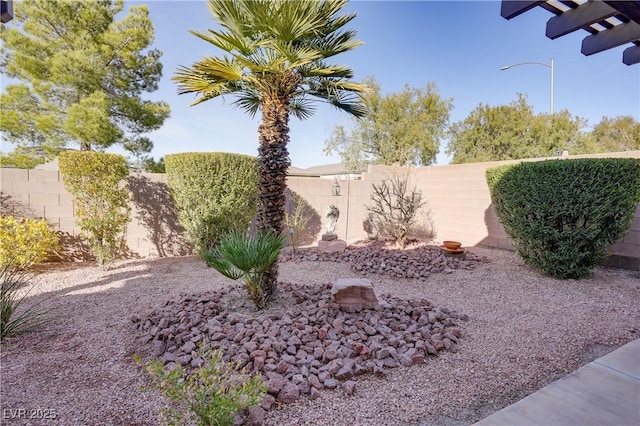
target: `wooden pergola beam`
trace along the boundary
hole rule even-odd
[[[640,63],[640,46],[633,46],[628,48],[623,51],[623,63],[627,65],[632,65]]]
[[[546,28],[546,36],[551,39],[555,39],[580,29],[584,26],[593,24],[616,14],[618,10],[600,1],[594,1],[585,3],[574,9],[567,11],[548,20]]]
[[[640,39],[640,25],[633,21],[629,21],[629,22],[618,25],[614,27],[586,37],[583,39],[581,52],[587,56],[607,50]]]
[[[509,20],[541,4],[545,3],[545,1],[518,0],[512,1],[503,1],[501,3],[501,16],[506,19]]]
[[[619,1],[606,0],[603,2],[614,8],[631,20],[640,25],[640,1],[631,1],[629,0]]]
[[[0,0],[0,22],[5,23],[6,23],[13,19],[14,15],[13,10],[13,0]]]

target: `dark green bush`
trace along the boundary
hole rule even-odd
[[[219,239],[233,230],[246,231],[255,214],[257,198],[258,172],[256,159],[250,156],[228,153],[182,153],[165,156],[165,166],[167,174],[167,182],[176,207],[178,219],[185,229],[187,238],[194,246],[198,255],[202,256],[215,247]]]
[[[588,275],[606,256],[606,249],[626,234],[632,222],[636,206],[640,199],[640,161],[635,159],[575,159],[524,163],[488,169],[486,175],[494,208],[506,232],[510,236],[516,250],[525,263],[551,276],[558,278],[579,278]]]

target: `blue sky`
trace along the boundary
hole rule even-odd
[[[344,12],[356,12],[357,16],[349,25],[365,44],[353,51],[333,58],[333,62],[351,66],[358,81],[369,75],[375,76],[385,92],[400,91],[405,83],[420,88],[433,81],[444,98],[453,98],[454,106],[450,122],[462,121],[479,103],[494,105],[507,104],[515,100],[518,92],[526,94],[536,113],[549,111],[550,69],[539,65],[525,65],[501,72],[500,67],[526,61],[548,62],[555,58],[555,111],[566,109],[595,125],[604,116],[630,115],[640,120],[640,66],[626,66],[621,62],[624,46],[588,57],[580,53],[581,41],[588,34],[582,30],[552,41],[545,36],[545,24],[552,14],[538,7],[508,22],[500,16],[500,1],[350,1]],[[161,129],[149,135],[155,145],[152,155],[156,158],[172,153],[195,151],[221,151],[257,155],[258,116],[253,119],[231,105],[232,99],[215,99],[193,107],[188,106],[193,99],[191,95],[177,96],[176,85],[169,79],[179,65],[188,66],[204,56],[221,54],[216,48],[188,33],[188,29],[203,30],[216,27],[204,1],[151,1],[127,3],[147,3],[156,33],[154,46],[162,51],[163,75],[158,91],[148,95],[150,99],[167,101],[171,106],[171,116]],[[351,123],[348,115],[320,103],[313,118],[301,122],[292,117],[289,150],[293,166],[304,167],[339,162],[339,156],[324,157],[322,150],[335,125]],[[442,145],[437,164],[448,164]]]

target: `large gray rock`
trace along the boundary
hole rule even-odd
[[[379,306],[378,300],[376,296],[372,285],[371,280],[362,278],[344,278],[335,280],[331,290],[332,300],[338,304],[341,310],[348,312],[357,312],[363,309],[372,309]]]

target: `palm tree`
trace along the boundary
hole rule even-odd
[[[260,110],[262,114],[259,129],[258,163],[259,167],[259,189],[256,222],[258,231],[282,232],[285,209],[286,174],[290,163],[287,147],[289,140],[289,114],[304,120],[314,112],[312,99],[324,101],[357,117],[365,115],[365,108],[361,102],[360,93],[366,91],[366,86],[350,81],[354,72],[346,66],[326,64],[325,59],[361,46],[362,42],[354,39],[355,31],[342,29],[356,14],[337,15],[347,0],[298,0],[208,0],[209,10],[223,28],[219,31],[190,32],[224,51],[223,57],[204,57],[192,66],[179,68],[172,79],[178,83],[180,94],[194,93],[200,95],[192,105],[233,93],[238,97],[233,104],[253,116]],[[267,300],[273,295],[277,285],[277,261],[262,277],[262,288]]]

